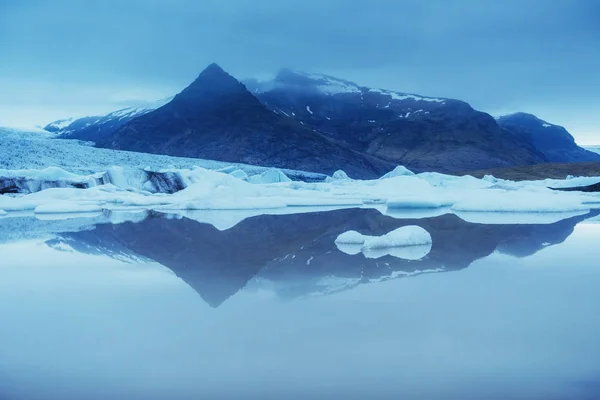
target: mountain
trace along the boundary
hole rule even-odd
[[[516,113],[496,118],[499,125],[531,143],[535,148],[543,154],[547,161],[560,163],[600,161],[600,155],[582,148],[577,145],[573,137],[564,127],[552,124],[540,119],[534,115],[525,113]]]
[[[271,111],[246,89],[244,85],[221,69],[218,65],[212,64],[199,75],[197,79],[165,105],[129,121],[109,135],[97,141],[97,146],[131,151],[210,159],[229,162],[239,162],[248,164],[297,169],[330,174],[340,168],[346,170],[351,176],[361,178],[378,176],[392,169],[394,165],[372,156],[355,151],[347,145],[327,137],[298,121]]]
[[[260,82],[255,80],[245,81],[248,88],[268,107],[275,112],[292,118],[328,136],[347,143],[357,150],[396,164],[402,164],[414,170],[432,170],[446,172],[540,163],[546,161],[530,142],[501,128],[490,115],[475,110],[466,103],[458,100],[430,97],[363,87],[352,82],[325,75],[302,73],[284,69],[272,81]]]
[[[167,98],[138,107],[128,107],[115,111],[103,116],[90,116],[77,119],[72,118],[55,121],[45,126],[44,129],[49,132],[55,133],[66,139],[76,139],[95,142],[101,140],[109,135],[128,122],[135,118],[151,112],[169,102],[173,98]]]
[[[467,103],[457,100],[368,88],[349,81],[325,75],[282,70],[270,81],[246,80],[245,86],[213,63],[186,89],[176,96],[146,107],[122,109],[102,117],[87,117],[73,121],[63,120],[47,125],[47,130],[57,133],[59,138],[70,138],[96,142],[100,147],[179,156],[208,158],[221,161],[299,169],[329,174],[338,169],[344,169],[354,177],[369,177],[378,175],[401,163],[415,171],[434,171],[452,173],[530,165],[551,162],[582,162],[598,160],[595,155],[578,147],[569,133],[562,128],[521,113],[496,120],[489,115],[475,110]]]
[[[585,149],[591,152],[593,152],[599,154],[600,154],[600,146],[596,145],[592,145],[594,146],[581,146]]]

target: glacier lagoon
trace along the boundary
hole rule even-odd
[[[387,215],[376,208],[314,209],[301,212],[259,216],[243,210],[167,212],[145,210],[64,215],[11,214],[0,218],[0,397],[37,399],[154,398],[422,398],[435,399],[496,398],[532,399],[595,398],[600,394],[600,320],[595,316],[600,280],[600,226],[599,209],[540,224],[518,215],[494,223],[469,222],[452,213]],[[419,227],[431,236],[430,248],[399,246],[374,254],[340,248],[335,239],[349,230],[377,238],[406,227]]]

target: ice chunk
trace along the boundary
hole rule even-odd
[[[403,166],[397,166],[395,169],[387,173],[380,178],[381,179],[386,179],[399,176],[411,176],[416,175],[411,171]]]
[[[359,199],[347,198],[341,197],[337,198],[331,197],[286,197],[281,199],[289,206],[302,207],[331,206],[345,207],[350,206],[363,206],[363,201]]]
[[[356,231],[348,231],[339,235],[335,241],[337,248],[344,253],[351,255],[355,255],[362,252],[365,257],[370,258],[380,258],[386,256],[393,256],[399,258],[414,260],[421,259],[430,252],[432,244],[432,239],[430,234],[423,228],[416,226],[404,226],[381,236],[370,236],[361,234]]]
[[[364,244],[365,240],[371,236],[363,235],[356,231],[352,230],[343,233],[338,236],[335,241],[336,244],[360,244],[360,245]]]
[[[578,211],[589,211],[589,207],[583,204],[581,196],[566,195],[553,192],[549,190],[539,191],[528,191],[522,190],[518,192],[513,192],[501,190],[490,189],[484,190],[474,191],[467,197],[452,206],[452,211],[465,212],[499,212],[522,213],[558,213]]]
[[[378,237],[370,237],[366,239],[363,245],[363,249],[377,249],[402,246],[415,246],[428,245],[432,243],[431,235],[424,229],[418,226],[405,226]]]
[[[330,179],[326,179],[326,181],[336,181],[341,180],[348,181],[352,179],[342,170],[338,170],[333,173],[333,174]]]
[[[238,169],[237,170],[230,172],[229,175],[238,179],[240,179],[246,181],[248,180],[248,176],[246,172],[242,170]]]
[[[364,249],[362,251],[365,257],[368,258],[375,259],[387,256],[392,256],[398,258],[409,260],[419,260],[426,256],[431,250],[432,244],[427,244],[425,245],[393,247]]]
[[[68,213],[83,213],[98,212],[102,211],[102,207],[94,204],[82,204],[70,201],[57,201],[55,202],[47,203],[36,207],[34,212],[37,214]]]
[[[0,210],[0,216],[7,215],[7,212],[1,209]]]
[[[194,200],[183,203],[178,203],[155,207],[155,209],[160,211],[177,210],[248,210],[261,209],[282,208],[287,206],[286,203],[279,199],[278,198],[244,198],[243,199],[229,198],[222,199],[218,198],[211,198]]]
[[[292,180],[288,177],[280,169],[272,168],[259,175],[255,175],[249,178],[249,183],[260,184],[278,183],[285,182],[291,182]]]
[[[532,213],[514,212],[454,212],[458,217],[467,222],[471,223],[492,225],[521,224],[535,224],[539,225],[544,224],[552,224],[560,221],[566,219],[587,214],[587,210],[582,211],[564,212],[540,213],[536,212]]]
[[[414,195],[407,195],[405,196],[389,199],[386,204],[389,209],[431,209],[445,207],[452,205],[453,201],[449,199],[446,199],[442,196],[437,196],[437,198]]]

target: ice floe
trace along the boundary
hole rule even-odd
[[[363,235],[356,231],[348,231],[341,234],[336,238],[335,243],[338,249],[346,254],[355,255],[361,253],[368,258],[380,258],[386,256],[392,256],[405,259],[413,260],[417,260],[422,258],[430,252],[432,244],[432,239],[430,234],[424,229],[418,226],[405,226],[392,231],[382,236],[373,236]]]
[[[489,176],[482,179],[466,176],[457,177],[436,173],[413,173],[402,166],[376,180],[352,180],[341,170],[325,181],[315,182],[292,181],[283,170],[272,168],[251,176],[235,164],[217,171],[203,168],[154,170],[125,167],[111,167],[93,174],[76,174],[56,167],[39,170],[0,170],[0,189],[4,194],[0,196],[0,210],[10,213],[25,212],[37,215],[55,213],[76,213],[138,208],[166,212],[204,210],[251,210],[253,215],[288,208],[297,213],[320,207],[340,208],[349,207],[362,207],[375,208],[394,218],[426,218],[452,212],[469,222],[496,223],[549,223],[600,208],[600,194],[556,191],[548,187],[565,187],[596,183],[600,178],[574,178],[567,180],[554,180],[515,182],[498,179]]]

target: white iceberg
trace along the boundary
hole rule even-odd
[[[450,206],[454,203],[452,199],[444,198],[444,196],[421,196],[414,194],[410,194],[405,196],[388,199],[386,205],[388,209],[432,209]]]
[[[347,175],[345,171],[341,170],[338,170],[333,173],[331,177],[327,177],[325,181],[327,182],[340,181],[351,181],[352,179]]]
[[[271,168],[264,172],[259,175],[255,175],[249,178],[249,182],[257,184],[279,183],[284,182],[290,182],[292,181],[284,172],[279,169]]]
[[[364,249],[375,249],[404,246],[415,246],[428,245],[432,243],[431,235],[424,229],[418,226],[404,226],[379,237],[367,237],[363,244]]]
[[[532,213],[561,213],[579,211],[589,211],[590,207],[583,204],[584,199],[580,196],[569,193],[562,193],[549,190],[539,191],[530,191],[522,190],[517,192],[513,192],[502,190],[491,189],[482,191],[474,191],[452,206],[452,211],[465,212]]]
[[[248,174],[244,171],[240,169],[237,169],[229,173],[230,176],[246,181],[249,179]]]
[[[37,206],[34,211],[37,214],[46,214],[77,213],[83,213],[100,212],[103,210],[100,206],[93,204],[82,204],[74,202],[68,201],[58,201]]]
[[[336,244],[363,245],[366,239],[370,237],[370,236],[363,235],[356,231],[352,230],[343,233],[338,236],[335,241]]]
[[[387,256],[391,256],[402,259],[411,260],[420,260],[430,253],[432,245],[430,243],[425,245],[419,245],[395,247],[375,248],[363,248],[362,252],[366,258],[375,259],[381,258]]]
[[[410,170],[403,166],[397,166],[395,169],[387,173],[380,178],[381,179],[387,179],[400,176],[411,176],[415,175],[414,172],[410,171]]]
[[[432,239],[430,234],[424,229],[418,226],[405,226],[392,231],[382,236],[370,236],[361,234],[356,231],[348,231],[341,234],[336,238],[335,243],[338,249],[346,254],[355,255],[361,253],[368,258],[380,258],[388,255],[403,259],[416,260],[423,258],[430,252],[432,244]]]

